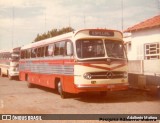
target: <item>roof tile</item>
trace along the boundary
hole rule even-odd
[[[146,20],[131,27],[130,27],[126,30],[123,32],[132,32],[138,30],[140,30],[153,27],[160,26],[160,15],[156,16],[152,18]]]

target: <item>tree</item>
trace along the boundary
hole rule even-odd
[[[33,42],[35,42],[43,40],[48,38],[57,36],[63,34],[74,31],[75,30],[71,27],[67,27],[63,28],[58,30],[59,29],[51,29],[53,30],[46,32],[48,33],[44,33],[40,35],[41,34],[37,34],[37,36],[34,40]]]

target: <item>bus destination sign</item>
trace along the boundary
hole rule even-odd
[[[114,36],[114,32],[113,31],[101,30],[90,30],[89,33],[89,35],[94,36]]]

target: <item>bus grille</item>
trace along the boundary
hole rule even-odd
[[[123,78],[127,78],[127,73],[123,71],[108,71],[104,72],[92,72],[86,73],[90,75],[90,79],[114,79]]]

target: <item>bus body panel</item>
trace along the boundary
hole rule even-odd
[[[64,34],[62,37],[60,36],[31,44],[27,46],[22,47],[21,52],[22,57],[20,61],[20,79],[24,81],[51,88],[57,88],[57,82],[61,81],[62,85],[63,92],[76,93],[93,91],[97,91],[120,90],[124,90],[128,88],[128,84],[126,75],[127,67],[127,59],[119,58],[120,59],[109,58],[107,57],[106,50],[107,47],[103,46],[105,51],[104,55],[103,57],[83,58],[78,55],[78,48],[77,42],[83,42],[87,45],[89,44],[88,42],[94,43],[97,41],[93,39],[100,39],[97,49],[103,44],[107,45],[105,40],[109,40],[114,42],[115,44],[119,44],[116,42],[122,42],[122,35],[119,31],[113,30],[93,29],[95,30],[84,29],[86,30],[81,30],[74,33],[69,33],[65,38]],[[67,43],[68,41],[72,43],[73,49],[73,54],[70,56],[60,54],[59,56],[53,55],[55,56],[47,56],[46,51],[51,53],[50,45],[53,49],[54,53],[57,46],[61,48],[59,52],[67,49]],[[36,52],[38,51],[43,52],[42,56],[36,56],[32,58],[32,52]],[[85,41],[85,39],[89,39],[89,42]],[[64,41],[66,43],[59,44]],[[29,57],[28,55],[26,52],[29,52]],[[61,45],[64,45],[63,49]],[[64,51],[65,54],[68,51]],[[98,54],[101,51],[97,51]],[[88,46],[83,45],[86,47]],[[86,51],[83,52],[86,53]]]

